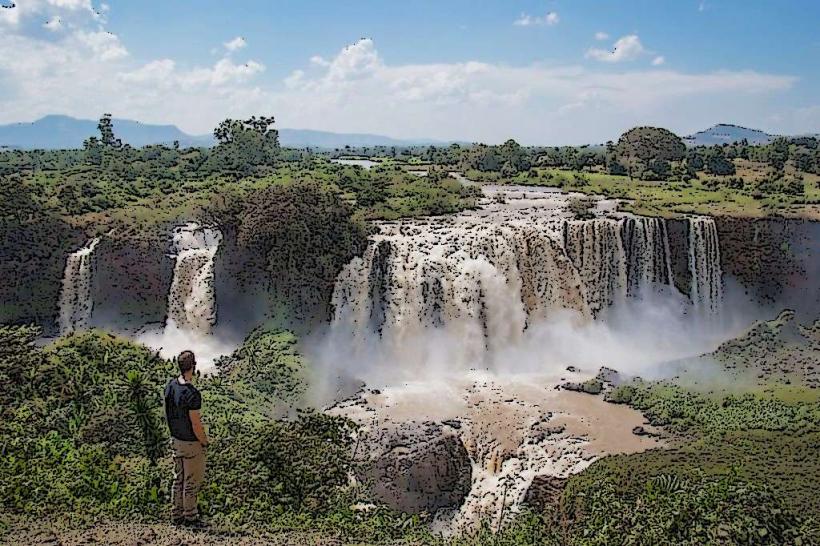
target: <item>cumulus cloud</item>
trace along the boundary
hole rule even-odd
[[[242,36],[238,36],[233,39],[223,44],[227,51],[232,52],[239,50],[245,47],[247,44],[246,40]]]
[[[605,32],[599,31],[600,32],[596,32],[594,36],[595,40],[599,41],[603,41],[608,39],[610,35]]]
[[[614,65],[607,69],[539,63],[515,66],[471,60],[443,63],[393,63],[381,55],[372,39],[364,38],[334,52],[323,52],[291,67],[290,74],[279,81],[261,81],[266,67],[258,60],[236,58],[238,52],[230,53],[208,65],[192,65],[179,58],[135,59],[116,35],[108,33],[99,18],[83,10],[53,7],[43,0],[44,11],[22,17],[13,27],[0,29],[0,50],[13,53],[0,56],[0,81],[4,99],[0,122],[25,121],[54,112],[95,119],[102,112],[153,123],[173,123],[194,134],[209,132],[223,118],[273,112],[282,126],[350,132],[372,132],[398,136],[499,142],[513,136],[523,143],[550,144],[602,142],[637,124],[663,125],[683,133],[713,124],[715,119],[731,119],[754,126],[782,105],[782,93],[795,85],[794,77],[748,71],[689,73],[655,69],[633,70]],[[42,22],[54,16],[75,18],[58,33],[44,32]],[[783,114],[784,123],[803,123],[800,118]]]
[[[614,73],[589,70],[578,66],[550,67],[541,65],[513,66],[479,62],[390,65],[379,54],[372,40],[361,40],[320,63],[310,60],[307,68],[294,70],[285,80],[285,90],[269,96],[283,124],[341,131],[364,131],[394,134],[400,128],[405,136],[429,136],[444,139],[470,139],[496,142],[510,136],[532,143],[577,143],[603,141],[638,123],[654,123],[675,128],[683,123],[708,124],[720,110],[692,106],[699,99],[709,98],[736,112],[746,111],[743,106],[792,86],[795,78],[751,72],[719,72],[692,74],[650,70]]]
[[[114,60],[122,58],[128,55],[127,51],[115,34],[104,30],[87,32],[85,31],[78,31],[75,35],[78,40],[85,45],[101,60]]]
[[[665,64],[665,57],[663,56],[657,56],[655,57],[654,57],[651,64],[654,66],[660,66],[664,64]]]
[[[560,22],[560,18],[557,12],[549,12],[543,16],[534,16],[524,13],[523,13],[512,23],[516,26],[521,26],[525,27],[530,26],[552,26],[556,25]]]
[[[637,34],[632,34],[621,37],[613,44],[613,48],[609,50],[597,48],[591,48],[587,51],[586,56],[599,61],[615,63],[634,60],[643,55],[646,51]]]

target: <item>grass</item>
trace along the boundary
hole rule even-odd
[[[549,186],[559,187],[565,191],[573,191],[627,200],[622,209],[640,215],[671,217],[688,214],[725,215],[744,217],[765,217],[775,214],[802,216],[817,214],[815,205],[820,204],[820,190],[817,175],[808,174],[804,176],[805,197],[775,194],[756,199],[749,191],[726,188],[710,189],[705,184],[706,178],[693,180],[689,182],[665,182],[636,180],[628,177],[596,172],[583,172],[565,170],[557,168],[537,168],[537,178],[523,173],[511,178],[502,178],[498,176],[484,176],[480,173],[469,171],[466,177],[480,181],[507,184]],[[742,169],[738,174],[746,179],[754,178]]]

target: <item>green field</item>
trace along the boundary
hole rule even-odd
[[[706,179],[695,179],[688,182],[674,182],[644,181],[622,176],[593,172],[583,172],[554,168],[536,168],[537,177],[525,172],[513,177],[503,177],[495,173],[482,173],[478,171],[468,171],[465,175],[470,179],[491,183],[558,187],[565,191],[574,191],[626,200],[623,210],[643,215],[669,217],[686,214],[727,215],[743,217],[761,217],[776,215],[815,218],[820,214],[820,189],[817,175],[806,175],[804,181],[805,197],[777,194],[757,198],[747,191],[728,188],[711,189],[705,185]]]

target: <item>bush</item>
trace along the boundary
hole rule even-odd
[[[640,487],[628,490],[621,489],[618,483],[606,478],[581,485],[571,480],[562,498],[563,510],[561,517],[571,521],[569,544],[628,544],[643,545],[668,544],[690,545],[711,544],[784,544],[809,543],[816,529],[813,525],[792,513],[766,489],[746,483],[731,475],[716,479],[687,480],[672,475],[662,474],[650,478]]]

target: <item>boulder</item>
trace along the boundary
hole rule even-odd
[[[472,468],[468,453],[459,438],[448,428],[436,423],[408,422],[371,432],[363,439],[365,451],[369,457],[357,468],[357,478],[369,489],[375,500],[383,503],[393,509],[412,514],[431,513],[441,509],[456,509],[462,504],[470,489]]]
[[[549,507],[558,505],[566,482],[566,478],[546,475],[540,475],[535,477],[527,490],[523,503],[537,512],[541,512]]]

